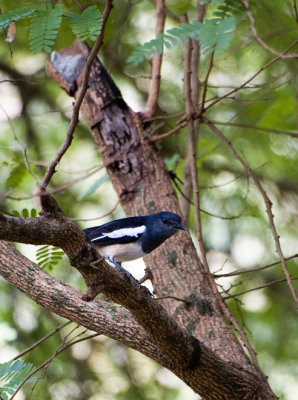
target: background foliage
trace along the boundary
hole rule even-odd
[[[116,1],[106,31],[101,58],[123,93],[124,98],[135,111],[143,111],[149,86],[150,63],[146,60],[165,47],[160,95],[157,114],[166,118],[151,123],[156,135],[172,129],[184,110],[182,89],[183,67],[183,45],[187,37],[198,37],[203,49],[200,66],[200,77],[202,81],[209,67],[211,45],[216,42],[218,47],[208,85],[207,106],[232,88],[240,85],[276,56],[252,39],[249,22],[238,1],[213,1],[209,4],[204,25],[196,22],[197,13],[195,1],[169,0],[166,4],[171,13],[177,16],[187,12],[190,23],[182,25],[170,16],[167,20],[165,34],[155,40],[154,27],[155,5],[150,1]],[[31,196],[36,186],[36,178],[41,179],[49,162],[53,157],[64,138],[72,108],[70,99],[45,77],[44,66],[48,56],[43,52],[33,56],[31,51],[49,51],[55,41],[55,50],[67,46],[78,36],[94,40],[100,29],[101,13],[105,4],[101,1],[62,2],[46,6],[59,16],[43,35],[34,36],[34,22],[46,12],[43,4],[28,5],[28,1],[19,1],[17,6],[24,18],[18,18],[12,11],[11,1],[3,0],[1,6],[2,15],[11,12],[17,22],[16,38],[11,44],[12,58],[3,32],[0,50],[0,95],[1,133],[0,137],[1,209],[7,212],[40,209]],[[297,60],[282,58],[266,69],[246,87],[209,109],[208,118],[221,124],[217,125],[231,141],[241,155],[256,173],[274,204],[273,209],[285,256],[293,256],[297,251],[298,168],[297,139]],[[207,127],[202,127],[198,144],[198,162],[204,239],[213,272],[226,273],[239,268],[250,268],[275,262],[277,257],[263,202],[259,194],[229,150]],[[172,399],[187,396],[181,387],[168,373],[138,354],[104,338],[96,338],[62,352],[49,367],[45,379],[39,382],[31,393],[34,382],[23,389],[33,399],[55,399],[63,392],[63,399]],[[297,394],[298,325],[296,312],[287,285],[283,281],[227,300],[232,311],[248,333],[273,388],[283,398],[293,400]],[[102,219],[77,222],[82,227],[92,226],[123,215],[109,181],[100,165],[101,161],[86,127],[82,121],[78,127],[70,150],[62,160],[52,182],[51,188],[64,212],[71,218],[95,218],[111,213]],[[41,309],[5,282],[1,280],[0,327],[0,361],[5,362],[61,323],[58,318]],[[258,32],[262,39],[278,52],[282,52],[297,38],[297,19],[292,2],[275,1],[253,3],[251,8]],[[284,278],[281,267],[277,266],[256,272],[218,280],[227,297]],[[169,167],[182,182],[186,151],[186,137],[183,128],[179,133],[157,143]],[[62,338],[74,327],[67,327],[24,357],[25,361],[38,365],[51,356],[61,343]],[[84,289],[81,279],[64,258],[51,271],[55,276]],[[25,254],[36,261],[36,249],[32,246],[20,246]],[[287,263],[291,274],[297,277],[297,262],[293,259]],[[193,209],[188,222],[193,229]],[[83,13],[78,4],[89,6]],[[24,145],[30,166],[24,156]],[[91,22],[89,12],[95,17]]]

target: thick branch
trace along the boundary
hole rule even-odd
[[[4,241],[0,241],[0,273],[2,277],[19,289],[38,304],[50,311],[62,317],[70,320],[99,333],[105,335],[141,352],[147,356],[155,360],[162,365],[168,366],[164,358],[150,339],[142,327],[132,318],[130,313],[122,307],[103,300],[98,300],[91,302],[85,302],[82,298],[83,293],[64,283],[54,278],[34,263],[19,253],[13,245]]]
[[[49,244],[61,247],[66,253],[74,266],[80,271],[84,278],[88,288],[85,298],[92,300],[98,293],[103,292],[111,299],[129,309],[136,320],[147,330],[153,341],[168,358],[176,361],[180,368],[187,368],[196,364],[199,358],[199,343],[195,341],[169,317],[163,307],[150,297],[146,291],[141,290],[123,275],[109,266],[86,241],[85,235],[79,229],[63,216],[60,211],[56,212],[54,200],[50,198],[52,203],[47,207],[52,207],[54,218],[49,218],[46,211],[40,218],[22,218],[2,215],[0,222],[0,239],[35,244]],[[96,268],[89,267],[90,263],[96,264]],[[42,199],[49,198],[45,194]]]
[[[86,61],[83,73],[82,85],[74,105],[72,117],[68,129],[66,133],[66,137],[64,142],[58,151],[56,155],[50,164],[43,179],[42,184],[43,187],[47,187],[54,173],[56,172],[55,169],[57,165],[61,159],[68,149],[72,142],[74,133],[79,120],[79,114],[80,108],[87,90],[88,86],[89,77],[92,65],[95,59],[102,44],[104,35],[105,27],[107,21],[113,6],[113,0],[107,0],[105,9],[103,15],[103,19],[101,32],[94,44],[94,45]]]

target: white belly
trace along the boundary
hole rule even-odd
[[[116,259],[114,260],[118,262],[129,261],[134,260],[144,256],[145,254],[139,245],[140,244],[134,243],[129,243],[127,244],[117,244],[108,246],[101,248],[99,246],[98,250],[101,255],[107,258],[109,258],[108,257]]]

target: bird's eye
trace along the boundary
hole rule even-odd
[[[166,224],[168,223],[168,220],[165,218],[163,218],[162,221],[165,225]]]

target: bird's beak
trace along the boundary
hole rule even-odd
[[[176,225],[176,228],[179,229],[186,231],[188,229],[186,228],[180,223]]]

